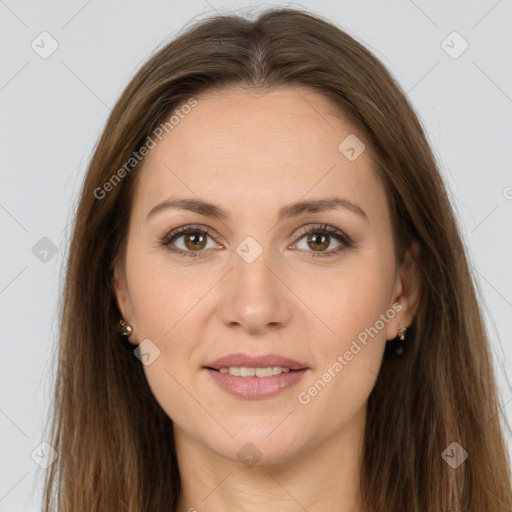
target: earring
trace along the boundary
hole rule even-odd
[[[402,356],[405,350],[405,336],[407,329],[406,327],[402,327],[398,326],[397,328],[398,334],[396,338],[388,341],[387,346],[394,354],[398,356]]]
[[[131,326],[128,323],[121,319],[118,323],[118,331],[117,329],[118,334],[119,334],[124,337],[128,337],[132,334],[133,330]]]

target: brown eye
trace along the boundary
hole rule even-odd
[[[315,250],[319,250],[321,251],[326,249],[329,247],[330,239],[329,235],[315,233],[308,235],[307,240],[308,246]]]
[[[329,225],[321,224],[323,225],[312,226],[302,230],[299,233],[299,241],[295,244],[299,249],[303,250],[307,253],[305,256],[310,258],[329,257],[333,256],[353,246],[352,240],[344,233],[338,229]],[[330,247],[332,242],[337,243],[334,247]]]
[[[187,257],[208,256],[208,251],[206,249],[218,247],[213,241],[209,228],[194,226],[186,226],[175,229],[168,234],[159,242],[171,252],[179,256]],[[211,245],[207,246],[209,241],[211,241]]]
[[[192,232],[184,235],[184,242],[186,247],[191,250],[200,250],[204,248],[206,244],[206,235],[201,232]]]

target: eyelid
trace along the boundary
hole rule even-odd
[[[205,233],[212,238],[222,238],[217,232],[208,226],[201,224],[188,224],[174,229],[169,232],[162,238],[161,243],[165,245],[169,244],[173,238],[186,234],[190,231],[195,230]]]
[[[301,237],[311,232],[320,231],[326,231],[330,235],[338,235],[346,240],[347,243],[353,243],[349,236],[339,229],[332,226],[328,224],[322,223],[316,224],[310,224],[301,228],[294,233],[294,237]]]

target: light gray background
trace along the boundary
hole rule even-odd
[[[509,322],[512,315],[512,166],[512,60],[512,1],[378,1],[280,2],[264,3],[220,0],[152,1],[144,2],[114,0],[30,1],[0,0],[0,113],[1,164],[0,195],[1,258],[0,273],[0,326],[2,350],[0,360],[0,512],[39,510],[41,471],[30,455],[44,439],[44,420],[50,400],[52,371],[57,328],[56,310],[69,234],[68,226],[89,158],[111,108],[140,63],[160,44],[171,39],[191,18],[243,8],[294,5],[326,16],[372,49],[396,77],[418,113],[444,173],[470,252],[493,344],[503,410],[512,424],[512,392],[506,377],[511,373],[512,345]],[[42,45],[39,35],[46,30],[59,44],[57,50],[45,60],[31,48],[31,43]],[[56,254],[42,252],[36,245],[45,236],[55,245]],[[458,58],[452,58],[464,42],[453,35],[441,44],[455,30],[470,46]]]

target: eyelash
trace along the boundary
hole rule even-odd
[[[306,258],[323,258],[335,256],[340,252],[353,246],[352,240],[340,230],[331,226],[324,224],[312,226],[299,232],[299,240],[312,233],[317,234],[323,234],[331,236],[341,243],[339,247],[333,250],[326,252],[318,252],[314,251]],[[208,227],[189,225],[175,229],[163,237],[160,241],[160,245],[166,248],[173,253],[181,257],[203,257],[204,250],[192,251],[186,251],[179,249],[169,249],[170,244],[180,237],[189,233],[197,233],[203,235],[207,235],[213,238],[213,232]]]

